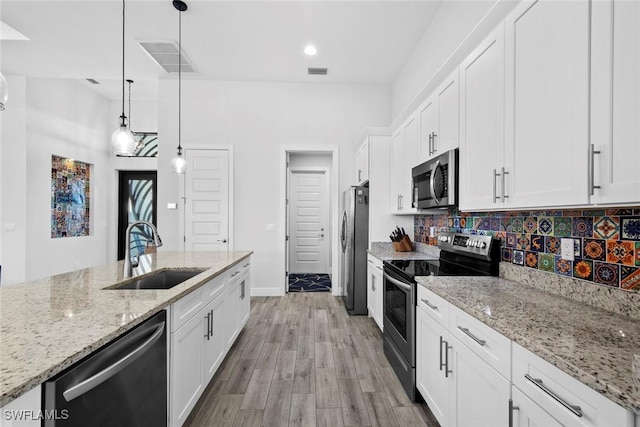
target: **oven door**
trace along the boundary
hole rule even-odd
[[[384,268],[384,315],[383,320],[384,332],[393,342],[406,361],[411,367],[415,367],[415,284],[409,283],[404,280],[387,268]]]

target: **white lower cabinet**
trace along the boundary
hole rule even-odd
[[[172,305],[172,320],[170,342],[170,426],[177,427],[183,424],[222,362],[248,319],[250,308],[250,260],[245,260],[224,273],[214,278],[208,283],[190,293]]]
[[[367,306],[369,316],[373,318],[381,331],[383,330],[383,280],[382,261],[375,257],[369,254],[367,266],[368,267],[367,276]]]
[[[506,337],[420,285],[416,313],[416,384],[418,390],[442,427],[456,426],[461,427],[551,427],[555,426],[576,427],[595,427],[600,426],[633,427],[636,422],[634,412],[625,409]]]
[[[203,362],[204,334],[202,330],[206,330],[206,315],[203,321],[200,312],[171,334],[170,378],[171,426],[178,426],[182,425],[195,405],[204,388]]]
[[[584,384],[573,378],[518,344],[513,344],[513,418],[523,423],[514,423],[514,426],[547,425],[554,425],[584,427],[608,426],[625,427],[632,427],[634,423],[634,414],[618,405]],[[523,394],[535,404],[521,398]]]
[[[508,405],[510,393],[510,380],[497,371],[479,355],[485,352],[488,341],[488,327],[476,320],[477,324],[466,319],[467,324],[472,324],[474,329],[464,328],[473,336],[472,345],[468,346],[456,338],[450,328],[457,328],[454,323],[448,323],[455,320],[455,312],[453,308],[445,308],[443,300],[423,289],[419,289],[419,301],[426,300],[429,304],[425,307],[419,304],[416,312],[417,318],[416,375],[417,388],[442,427],[451,426],[506,426],[508,422]],[[439,313],[449,313],[451,318],[441,318]],[[497,352],[501,353],[504,346],[499,344]]]

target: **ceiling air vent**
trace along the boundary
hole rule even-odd
[[[177,42],[172,41],[144,41],[140,43],[141,47],[149,54],[154,61],[168,73],[178,73],[179,61],[178,51],[179,51]],[[193,74],[197,73],[186,56],[183,49],[181,61],[182,65],[182,73]]]
[[[326,68],[314,68],[310,67],[309,69],[308,67],[308,74],[311,75],[327,75],[328,69]]]
[[[86,80],[92,84],[96,85],[100,84],[99,82],[92,78],[87,78]]]

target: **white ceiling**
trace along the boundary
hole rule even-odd
[[[237,1],[185,0],[189,8],[182,16],[182,48],[199,74],[183,79],[200,79],[287,82],[377,83],[388,84],[394,80],[429,24],[443,0],[342,1],[338,0],[312,1]],[[52,0],[2,0],[0,6],[0,20],[26,36],[30,40],[0,40],[0,65],[3,73],[39,77],[95,79],[102,85],[88,85],[110,99],[121,99],[122,4],[120,0],[93,1],[89,0],[62,1]],[[127,0],[126,8],[126,77],[135,80],[131,93],[134,100],[157,98],[157,80],[174,78],[157,65],[139,45],[140,41],[177,41],[179,12],[172,6],[171,0]],[[307,67],[328,67],[328,76],[307,76]],[[314,57],[305,56],[302,49],[309,41],[317,46],[318,54]]]

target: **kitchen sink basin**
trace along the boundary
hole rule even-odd
[[[191,278],[203,272],[205,270],[199,269],[197,270],[164,270],[156,272],[134,279],[123,284],[116,285],[105,289],[139,289],[164,289],[162,290],[170,289]]]

